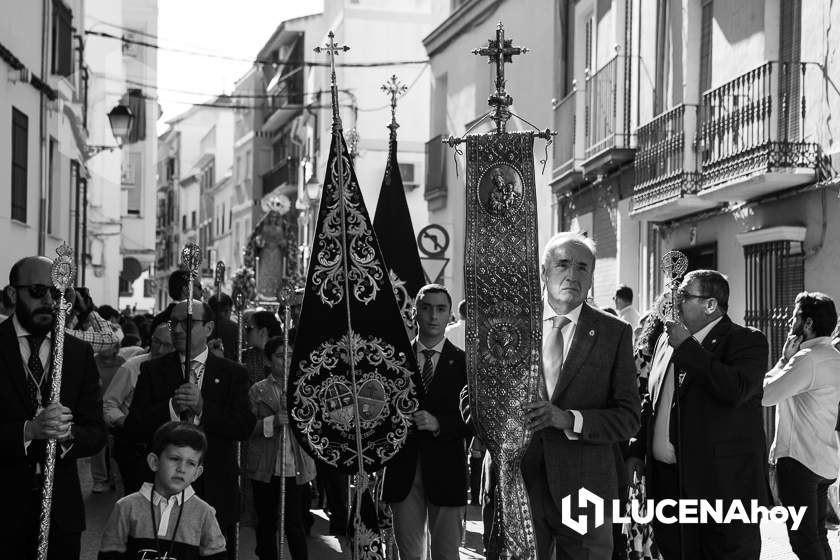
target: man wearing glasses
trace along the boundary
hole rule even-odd
[[[124,491],[126,495],[139,489],[144,480],[145,470],[145,447],[125,435],[123,428],[133,397],[142,364],[150,360],[174,351],[168,323],[169,315],[165,312],[156,315],[150,327],[151,336],[149,352],[130,358],[118,369],[103,395],[103,414],[107,425],[114,435],[114,456],[119,468]]]
[[[0,444],[3,450],[3,459],[0,463],[0,480],[6,481],[5,500],[15,511],[0,526],[0,539],[5,557],[28,559],[36,556],[46,444],[46,440],[54,438],[59,442],[55,471],[48,558],[78,559],[80,555],[80,536],[85,527],[85,513],[75,459],[93,455],[104,446],[107,434],[102,417],[98,375],[92,350],[88,344],[68,336],[64,338],[62,382],[59,402],[50,404],[51,373],[53,361],[52,331],[55,325],[55,307],[60,294],[52,285],[51,276],[52,261],[45,257],[27,257],[17,262],[10,271],[7,294],[15,306],[13,315],[0,325]]]
[[[754,499],[764,506],[769,506],[762,406],[762,384],[768,357],[768,344],[762,332],[735,324],[728,316],[729,283],[725,275],[713,270],[697,270],[688,273],[680,284],[676,303],[680,315],[676,321],[666,320],[666,329],[656,345],[649,381],[649,394],[643,402],[641,431],[632,449],[636,457],[646,457],[647,497],[656,500],[685,498],[723,501],[725,512],[736,498],[747,508]],[[664,524],[653,519],[654,536],[664,559],[759,559],[761,538],[759,525],[736,522],[729,524]],[[634,469],[640,466],[637,460],[630,465]],[[665,514],[678,514],[676,509]]]
[[[183,412],[189,412],[196,424],[202,427],[208,439],[208,450],[204,463],[204,475],[192,485],[198,494],[215,509],[218,522],[227,540],[229,557],[235,558],[235,526],[239,516],[239,492],[237,483],[236,442],[249,438],[256,421],[250,409],[247,373],[241,365],[211,353],[207,345],[207,339],[213,331],[213,313],[208,304],[195,300],[189,300],[193,310],[192,317],[190,349],[186,347],[186,330],[189,326],[187,300],[175,304],[168,323],[175,351],[142,363],[133,399],[124,424],[127,434],[139,441],[148,443],[158,426],[173,420],[178,421]],[[184,372],[184,363],[188,351],[190,358],[189,370]]]

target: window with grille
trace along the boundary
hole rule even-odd
[[[801,52],[801,0],[780,0],[780,43],[779,47],[781,64],[779,70],[779,99],[796,100],[800,98],[801,80],[800,70]],[[799,104],[794,102],[782,103],[779,109],[779,136],[781,140],[800,141],[800,117]]]
[[[12,174],[11,181],[12,185],[11,194],[11,219],[27,223],[28,171],[28,117],[16,108],[12,108]]]
[[[767,338],[770,348],[768,360],[768,370],[780,356],[788,332],[788,319],[793,308],[796,295],[804,290],[804,254],[801,241],[769,241],[745,246],[746,298],[745,325],[760,329]],[[775,407],[765,408],[765,429],[768,445],[772,443],[775,433]]]
[[[52,73],[64,76],[70,76],[73,72],[73,54],[72,21],[72,11],[68,8],[59,0],[53,0],[52,39],[53,50],[52,63]]]

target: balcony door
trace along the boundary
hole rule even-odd
[[[801,0],[780,0],[780,26],[779,49],[780,60],[779,71],[779,140],[797,142],[801,139],[800,118],[802,109],[800,105],[801,75],[800,71],[801,53]]]

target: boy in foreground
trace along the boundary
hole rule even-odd
[[[98,560],[177,558],[181,560],[200,558],[226,559],[225,540],[220,530],[213,508],[197,496],[190,485],[203,471],[202,460],[207,447],[207,440],[202,430],[195,425],[178,422],[168,422],[156,430],[152,442],[152,450],[147,457],[148,465],[154,473],[154,483],[144,483],[139,491],[124,497],[117,502],[104,530]]]

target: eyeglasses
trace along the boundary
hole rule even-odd
[[[696,299],[709,299],[713,296],[704,295],[700,294],[693,294],[683,290],[679,290],[677,293],[679,298],[684,299],[682,300],[695,298]]]
[[[32,285],[18,285],[13,287],[19,290],[23,288],[27,289],[30,296],[35,299],[41,299],[49,292],[54,300],[59,300],[62,294],[62,292],[53,286],[49,286],[40,284],[34,284]]]
[[[181,320],[171,319],[167,322],[170,330],[174,330],[180,325],[182,329],[186,331],[188,327],[188,318],[186,318]],[[206,324],[209,320],[197,319],[192,319],[193,325],[198,324]]]

